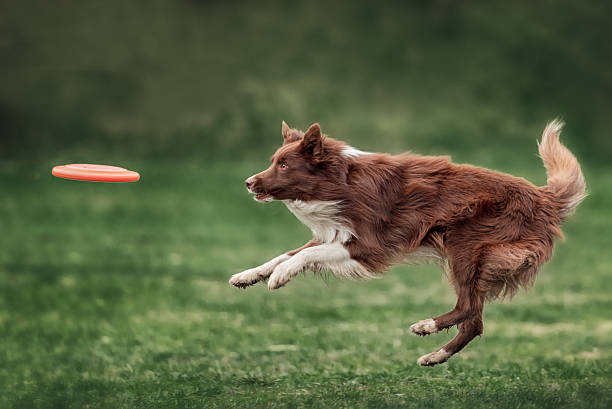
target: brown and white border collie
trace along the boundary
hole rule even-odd
[[[282,123],[283,146],[277,150],[268,169],[246,179],[246,187],[260,203],[281,199],[295,216],[313,231],[313,239],[300,248],[281,255],[262,265],[231,276],[230,284],[243,288],[267,279],[268,289],[279,289],[304,270],[329,271],[339,277],[372,279],[394,264],[417,261],[438,263],[445,271],[457,295],[457,304],[450,312],[414,323],[409,329],[415,334],[424,336],[457,325],[459,333],[445,346],[418,359],[419,365],[430,366],[445,362],[483,332],[482,314],[484,301],[513,295],[521,287],[529,287],[534,281],[540,266],[551,258],[555,237],[562,237],[560,226],[586,195],[584,178],[576,158],[558,140],[563,123],[555,120],[545,128],[538,150],[547,170],[548,184],[539,188],[524,179],[473,166],[452,164],[448,157],[429,157],[408,153],[396,155],[363,152],[323,135],[318,124],[314,124],[304,133]]]

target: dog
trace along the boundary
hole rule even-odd
[[[555,238],[562,238],[560,227],[586,195],[586,183],[577,159],[558,139],[564,123],[554,120],[547,125],[538,144],[539,154],[547,171],[547,186],[538,187],[521,178],[474,166],[453,164],[446,156],[422,156],[411,153],[396,155],[364,152],[322,134],[319,124],[314,123],[305,133],[282,124],[283,145],[274,153],[269,169],[246,179],[246,187],[258,202],[282,201],[295,216],[313,231],[313,239],[298,249],[283,254],[259,266],[231,276],[230,285],[243,288],[266,279],[269,290],[281,288],[305,269],[316,272],[331,271],[336,277],[355,278],[374,278],[395,264],[409,262],[430,262],[438,264],[444,269],[457,295],[456,306],[450,312],[414,323],[409,329],[416,335],[425,336],[456,325],[459,332],[447,345],[418,359],[420,366],[431,366],[445,362],[483,332],[482,312],[485,301],[513,296],[519,288],[529,288],[533,283],[540,266],[551,258]]]

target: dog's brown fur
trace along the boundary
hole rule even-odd
[[[395,156],[384,154],[345,155],[346,144],[323,135],[318,124],[314,124],[305,134],[283,124],[284,145],[273,155],[271,167],[250,179],[249,188],[262,199],[338,202],[338,216],[352,233],[352,237],[343,243],[351,258],[373,273],[382,273],[392,265],[422,251],[437,259],[445,266],[458,298],[455,309],[432,320],[433,330],[413,329],[418,335],[425,335],[455,325],[459,325],[459,334],[448,344],[419,363],[431,366],[445,361],[483,331],[482,312],[485,300],[514,295],[520,287],[528,287],[533,284],[539,267],[551,258],[555,237],[561,237],[560,225],[585,196],[585,182],[577,159],[558,141],[562,123],[553,120],[545,129],[539,151],[548,173],[548,185],[538,188],[524,179],[478,167],[452,164],[448,157],[427,157],[409,153]],[[292,256],[303,249],[321,244],[316,240],[287,255]]]

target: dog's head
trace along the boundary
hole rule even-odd
[[[283,144],[272,157],[270,167],[264,171],[250,177],[246,181],[246,186],[249,192],[255,194],[254,199],[260,202],[268,202],[274,200],[314,200],[329,191],[332,186],[346,179],[346,170],[343,164],[341,152],[343,144],[323,135],[319,124],[313,124],[305,133],[291,128],[283,120],[282,127]]]

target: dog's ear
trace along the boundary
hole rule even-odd
[[[300,139],[300,133],[290,128],[285,121],[282,121],[282,127],[283,145],[297,141]]]
[[[288,139],[291,137],[291,131],[289,127],[285,121],[282,121],[282,125],[281,127],[284,144],[286,144]]]
[[[322,155],[323,149],[323,138],[321,132],[320,125],[317,123],[315,123],[307,130],[302,139],[301,146],[303,151],[309,156],[315,159],[319,159]]]

